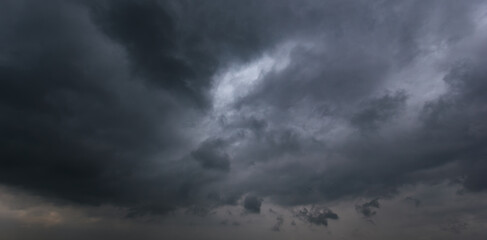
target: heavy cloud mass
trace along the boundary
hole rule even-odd
[[[121,0],[86,1],[82,0],[22,1],[6,0],[0,3],[0,186],[0,223],[16,224],[30,214],[12,218],[14,209],[36,209],[36,205],[64,209],[66,215],[48,215],[33,223],[46,222],[80,224],[73,214],[102,222],[107,230],[123,221],[143,233],[143,222],[192,222],[194,215],[228,224],[203,223],[199,226],[209,239],[218,239],[215,228],[239,228],[245,236],[255,238],[257,233],[245,230],[254,224],[266,226],[267,232],[257,238],[277,238],[277,234],[307,229],[305,238],[314,239],[316,228],[326,228],[331,238],[368,239],[407,239],[423,237],[382,229],[380,223],[394,222],[418,229],[417,234],[428,234],[424,239],[456,239],[463,233],[467,239],[485,239],[486,214],[474,211],[476,205],[481,210],[487,182],[487,2],[482,0],[379,0],[375,1],[321,0],[206,0]],[[397,214],[406,212],[407,202],[414,211],[422,211],[407,223]],[[11,198],[28,199],[24,207],[13,206]],[[90,238],[102,238],[104,229],[91,229]],[[171,235],[173,239],[195,239],[183,232]],[[52,239],[54,232],[32,229],[44,233],[41,238]],[[375,223],[374,235],[361,228],[370,227],[367,222]],[[435,218],[444,213],[452,214],[448,221]],[[478,204],[466,208],[462,199]],[[426,188],[438,193],[436,197],[426,193]],[[27,234],[22,239],[34,239],[36,234]],[[453,198],[457,199],[457,205],[446,204]],[[58,231],[76,231],[68,226]],[[162,232],[154,232],[150,237],[160,237]],[[14,231],[7,239],[19,237]],[[281,212],[268,211],[269,205]]]

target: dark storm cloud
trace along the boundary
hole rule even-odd
[[[155,84],[159,86],[185,96],[198,103],[204,102],[201,89],[208,86],[208,78],[212,71],[214,60],[211,55],[200,52],[181,52],[190,50],[178,45],[183,44],[175,22],[163,5],[155,1],[100,1],[92,4],[92,14],[95,24],[112,39],[120,44],[125,48],[133,66],[133,73],[149,79]],[[194,61],[197,57],[205,59],[205,61]]]
[[[109,186],[131,174],[130,159],[150,151],[158,145],[159,137],[155,135],[152,109],[135,109],[127,99],[139,104],[147,103],[147,99],[141,98],[136,91],[126,91],[130,86],[123,77],[123,72],[119,73],[108,70],[112,68],[117,71],[123,63],[122,56],[117,56],[117,48],[103,49],[105,44],[86,20],[85,12],[78,9],[74,6],[62,4],[45,5],[40,3],[30,3],[27,7],[19,3],[17,7],[18,15],[9,22],[13,25],[4,40],[3,54],[7,55],[9,62],[3,63],[1,68],[2,114],[2,181],[8,183],[51,193],[62,193],[61,197],[80,201],[95,202],[102,201],[106,195],[117,194],[120,186]],[[103,54],[111,54],[122,59],[111,59]],[[113,82],[114,78],[121,78],[119,83]],[[162,103],[161,108],[170,107]]]
[[[164,213],[184,206],[197,215],[206,215],[216,206],[237,203],[244,195],[243,206],[249,212],[259,213],[263,197],[284,205],[309,204],[346,197],[374,197],[394,194],[399,186],[465,176],[464,186],[470,191],[486,190],[485,165],[487,131],[485,103],[486,95],[485,47],[475,46],[464,51],[461,42],[476,37],[472,16],[476,1],[239,1],[125,1],[80,1],[3,1],[0,12],[0,166],[0,183],[39,193],[44,196],[86,204],[113,204],[131,209],[130,217],[148,213]],[[221,74],[253,63],[267,55],[277,63],[286,58],[273,56],[282,48],[290,53],[284,68],[262,71],[249,89],[238,88],[232,102],[221,109],[216,107],[214,90]],[[413,82],[425,71],[423,62],[442,54],[450,60],[441,62],[441,70],[450,72],[444,79],[446,89],[438,97],[414,103],[432,91],[423,91],[420,81]],[[301,217],[314,224],[327,225],[327,220],[339,218],[332,211],[320,209],[301,213]],[[360,206],[362,214],[372,216],[375,205],[371,202]],[[454,52],[457,46],[465,57],[461,59]],[[454,170],[442,169],[454,165]]]
[[[245,197],[243,205],[244,205],[245,210],[246,210],[251,213],[260,213],[260,211],[263,199],[253,195],[250,195]]]
[[[207,90],[212,76],[219,66],[251,58],[265,46],[273,42],[272,37],[257,32],[261,22],[251,17],[247,24],[236,20],[261,8],[251,4],[232,15],[220,7],[217,1],[206,4],[185,2],[157,1],[109,1],[91,2],[77,1],[21,2],[7,1],[2,3],[1,46],[1,120],[2,133],[1,182],[54,197],[78,202],[98,204],[105,203],[118,204],[143,212],[164,212],[180,205],[193,204],[189,199],[193,199],[200,186],[212,181],[215,177],[204,174],[204,168],[226,170],[230,167],[228,156],[216,143],[204,143],[191,154],[201,167],[195,165],[189,159],[172,155],[173,152],[191,148],[180,132],[188,118],[185,114],[208,106]],[[254,12],[262,16],[266,12]],[[214,23],[223,24],[214,28]]]
[[[358,205],[356,205],[356,210],[363,215],[363,216],[368,218],[373,216],[377,214],[376,209],[379,209],[380,207],[379,199],[376,198],[368,202]]]
[[[447,175],[439,169],[449,164],[477,164],[478,169],[483,169],[482,161],[473,159],[483,154],[485,132],[481,120],[484,114],[480,104],[484,101],[479,95],[471,108],[461,108],[459,101],[468,101],[485,87],[480,81],[482,75],[474,76],[469,72],[456,81],[462,83],[449,88],[439,100],[434,100],[416,108],[421,109],[418,117],[411,120],[411,105],[415,100],[410,95],[416,89],[401,89],[393,91],[386,87],[395,81],[406,81],[407,79],[391,80],[392,75],[413,65],[429,53],[421,49],[420,42],[425,40],[424,31],[433,31],[433,39],[442,39],[453,45],[469,35],[473,28],[469,19],[470,5],[452,2],[439,6],[437,2],[392,3],[378,5],[373,10],[364,6],[363,11],[370,11],[371,15],[355,14],[352,8],[343,7],[350,11],[347,19],[335,18],[338,27],[324,28],[311,47],[298,46],[290,51],[290,64],[282,71],[272,71],[262,77],[262,82],[247,96],[238,100],[236,107],[244,120],[256,115],[265,120],[266,125],[256,134],[249,134],[239,143],[241,147],[234,157],[239,163],[258,164],[251,177],[241,186],[245,189],[273,197],[275,201],[285,204],[299,204],[312,203],[321,199],[336,199],[345,196],[388,196],[395,193],[398,187],[404,184],[443,179],[464,174],[460,168]],[[280,145],[260,141],[273,133],[291,131],[296,144]],[[481,189],[482,175],[474,173],[483,171],[464,166],[469,177],[465,185],[471,189]],[[337,144],[335,139],[326,137],[326,133],[333,134],[333,128],[347,129],[346,138]],[[433,16],[438,19],[439,26],[426,24],[432,16],[427,8],[439,10]],[[391,14],[397,10],[409,17],[399,18]],[[298,146],[294,154],[282,154],[289,151],[290,146]],[[368,134],[362,135],[349,128],[354,127]],[[265,155],[256,155],[259,149],[265,149]],[[406,123],[413,125],[410,129],[401,129]],[[381,18],[368,21],[375,14],[379,14]],[[449,84],[451,76],[446,76],[445,81]],[[465,78],[477,78],[479,82]],[[429,176],[425,171],[434,171]],[[475,84],[471,90],[469,84]]]
[[[297,211],[296,217],[307,222],[311,224],[318,225],[328,226],[328,219],[336,220],[339,218],[338,215],[329,209],[321,207],[312,206],[310,209],[306,208],[306,207]]]
[[[431,103],[425,107],[424,125],[428,127],[428,133],[429,137],[436,139],[442,144],[451,146],[452,150],[452,156],[459,160],[463,172],[466,177],[464,184],[467,189],[474,191],[478,191],[487,189],[485,174],[481,173],[487,169],[487,164],[485,164],[486,151],[485,146],[487,142],[487,125],[480,119],[485,119],[487,113],[484,106],[487,99],[483,93],[487,86],[486,82],[487,72],[482,65],[486,63],[486,59],[487,55],[483,46],[479,51],[480,55],[475,62],[469,61],[463,61],[454,64],[449,73],[445,78],[449,88],[449,94],[445,94],[441,99]],[[459,141],[455,143],[451,141]]]
[[[375,99],[373,99],[364,104],[365,106],[361,108],[360,112],[357,113],[352,116],[351,121],[352,124],[363,130],[371,130],[375,129],[395,115],[397,115],[397,111],[399,111],[401,106],[404,106],[406,100],[406,96],[404,92],[398,92],[391,96],[388,94],[382,97]]]
[[[166,163],[172,158],[171,151],[185,148],[176,123],[184,120],[182,109],[196,109],[203,100],[196,105],[192,99],[198,99],[205,95],[200,89],[208,84],[208,73],[214,71],[210,58],[204,57],[206,66],[187,66],[184,60],[177,59],[181,54],[172,52],[175,43],[179,43],[173,21],[160,4],[150,1],[136,3],[127,1],[119,4],[105,2],[99,6],[87,6],[80,2],[53,1],[46,3],[28,1],[20,3],[5,1],[3,11],[12,13],[3,15],[2,28],[2,60],[0,68],[1,86],[2,135],[1,142],[1,182],[59,198],[92,204],[110,203],[163,212],[183,202],[201,179],[181,179],[187,172],[199,169],[189,163]],[[201,150],[194,153],[204,166],[228,168],[228,163],[208,159],[208,152]],[[162,163],[153,161],[154,154],[161,154],[164,167],[175,171],[168,175],[156,170]],[[146,85],[145,78],[162,81],[159,86]],[[191,54],[185,57],[195,59]]]
[[[192,152],[192,156],[194,157],[196,161],[200,162],[204,168],[215,169],[219,170],[228,171],[230,167],[230,162],[228,154],[222,151],[222,149],[224,142],[220,138],[215,140],[208,140],[202,143],[202,145],[196,150]]]
[[[322,104],[332,102],[335,107],[342,107],[342,104],[359,101],[377,89],[386,79],[389,73],[408,64],[421,53],[418,42],[423,37],[424,31],[435,31],[435,38],[453,40],[470,30],[467,16],[456,10],[464,10],[469,5],[458,5],[453,1],[440,5],[435,1],[425,2],[416,1],[404,2],[396,1],[371,3],[366,1],[345,2],[329,1],[320,6],[325,14],[308,28],[318,31],[310,39],[316,38],[315,46],[308,48],[304,46],[298,46],[291,53],[292,61],[286,69],[279,73],[271,73],[257,91],[243,100],[244,103],[267,104],[280,108],[289,108],[302,101],[310,100],[310,104]],[[449,30],[440,31],[435,28],[429,30],[426,24],[432,13],[427,9],[439,9],[434,18],[441,18],[441,25]],[[404,14],[404,18],[398,18],[396,14]],[[333,9],[333,13],[325,11]]]

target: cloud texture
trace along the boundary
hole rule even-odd
[[[248,212],[260,213],[262,201],[285,207],[361,198],[376,199],[356,207],[362,215],[371,217],[379,206],[377,197],[393,197],[402,187],[420,184],[434,184],[445,181],[460,184],[465,194],[487,190],[487,93],[487,17],[487,3],[479,0],[346,1],[338,0],[273,1],[269,0],[145,1],[59,1],[7,1],[0,4],[0,183],[61,203],[88,206],[110,205],[129,209],[129,216],[158,215],[184,208],[203,209],[240,205]],[[300,213],[310,223],[328,225],[327,219],[339,219],[331,210]],[[285,222],[280,216],[276,230]]]

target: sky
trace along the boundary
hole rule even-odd
[[[0,4],[0,224],[1,240],[107,239],[112,240],[149,239],[199,240],[250,239],[400,239],[437,240],[459,239],[482,240],[487,238],[487,70],[487,0],[169,0],[2,0]]]

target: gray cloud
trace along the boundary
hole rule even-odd
[[[0,2],[0,183],[47,198],[60,204],[111,205],[128,209],[130,218],[149,214],[165,214],[184,207],[188,213],[205,216],[222,205],[236,205],[241,198],[246,212],[259,213],[263,199],[284,207],[360,198],[376,199],[356,207],[366,217],[373,216],[379,205],[378,198],[394,196],[401,187],[459,179],[465,193],[484,191],[487,187],[485,155],[487,139],[486,110],[485,27],[478,12],[483,1],[314,1],[226,1],[220,0],[200,1],[56,1],[40,2],[27,0]],[[306,221],[318,225],[326,225],[339,216],[328,209],[304,209],[297,214]],[[283,217],[274,227],[278,231],[283,223]]]
[[[276,231],[276,232],[280,231],[282,226],[284,222],[284,218],[282,216],[278,216],[277,218],[276,216],[276,223],[272,228],[271,227],[272,231]]]
[[[419,207],[421,204],[421,200],[418,199],[413,197],[408,196],[408,198],[407,196],[404,200],[413,204],[414,204],[415,207]]]
[[[364,104],[365,106],[361,108],[360,112],[354,114],[351,119],[351,123],[359,128],[363,130],[372,130],[378,127],[388,120],[399,113],[397,113],[400,109],[404,105],[406,100],[406,96],[404,92],[397,92],[392,96],[388,94],[382,97],[375,99],[373,99]]]
[[[377,198],[365,203],[364,203],[360,205],[356,205],[356,210],[363,215],[363,216],[368,218],[373,216],[377,213],[375,209],[379,209],[380,207],[379,198],[378,200]]]
[[[253,195],[248,195],[250,196],[246,196],[244,200],[243,205],[245,209],[246,210],[251,213],[260,213],[260,211],[263,199]]]
[[[311,224],[318,225],[328,226],[328,219],[336,220],[339,218],[338,215],[329,209],[321,207],[313,206],[309,209],[305,207],[301,209],[296,213],[296,217],[307,222]]]
[[[221,170],[228,171],[230,167],[229,155],[221,150],[222,146],[225,143],[220,139],[216,140],[208,140],[202,143],[202,145],[196,150],[192,152],[192,156],[205,168]]]

